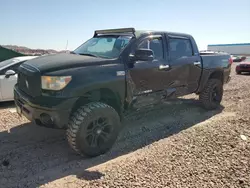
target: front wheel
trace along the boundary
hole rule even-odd
[[[202,104],[205,109],[211,110],[215,109],[219,107],[222,100],[223,94],[223,85],[221,81],[217,79],[209,79],[205,87],[202,92],[201,92],[199,96],[199,100],[200,100]]]
[[[93,157],[106,153],[110,149],[111,149],[117,138],[119,133],[120,127],[120,118],[118,114],[115,109],[108,105],[104,103],[98,102],[93,102],[81,107],[74,113],[70,119],[67,132],[67,137],[69,144],[77,153],[88,156]]]

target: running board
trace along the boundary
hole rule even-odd
[[[166,90],[165,91],[165,95],[163,95],[162,99],[169,99],[177,97],[175,96],[176,92],[176,89],[174,88],[170,88]]]

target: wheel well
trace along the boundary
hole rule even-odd
[[[209,79],[217,79],[221,81],[223,85],[224,81],[224,75],[222,71],[216,71],[214,72],[210,75]]]
[[[79,107],[91,102],[102,102],[107,104],[112,107],[118,112],[119,116],[121,116],[121,101],[119,97],[111,90],[107,88],[101,88],[103,89],[93,90],[86,93],[76,101],[71,111],[71,114],[75,112]]]

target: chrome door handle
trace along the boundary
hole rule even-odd
[[[194,62],[195,67],[197,65],[201,65],[201,62]]]
[[[171,66],[167,65],[160,65],[159,68],[160,70],[167,69]]]

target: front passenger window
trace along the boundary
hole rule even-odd
[[[154,59],[163,59],[163,42],[161,37],[157,38],[148,38],[142,41],[138,46],[138,48],[142,48],[151,49],[153,51],[154,55]]]

